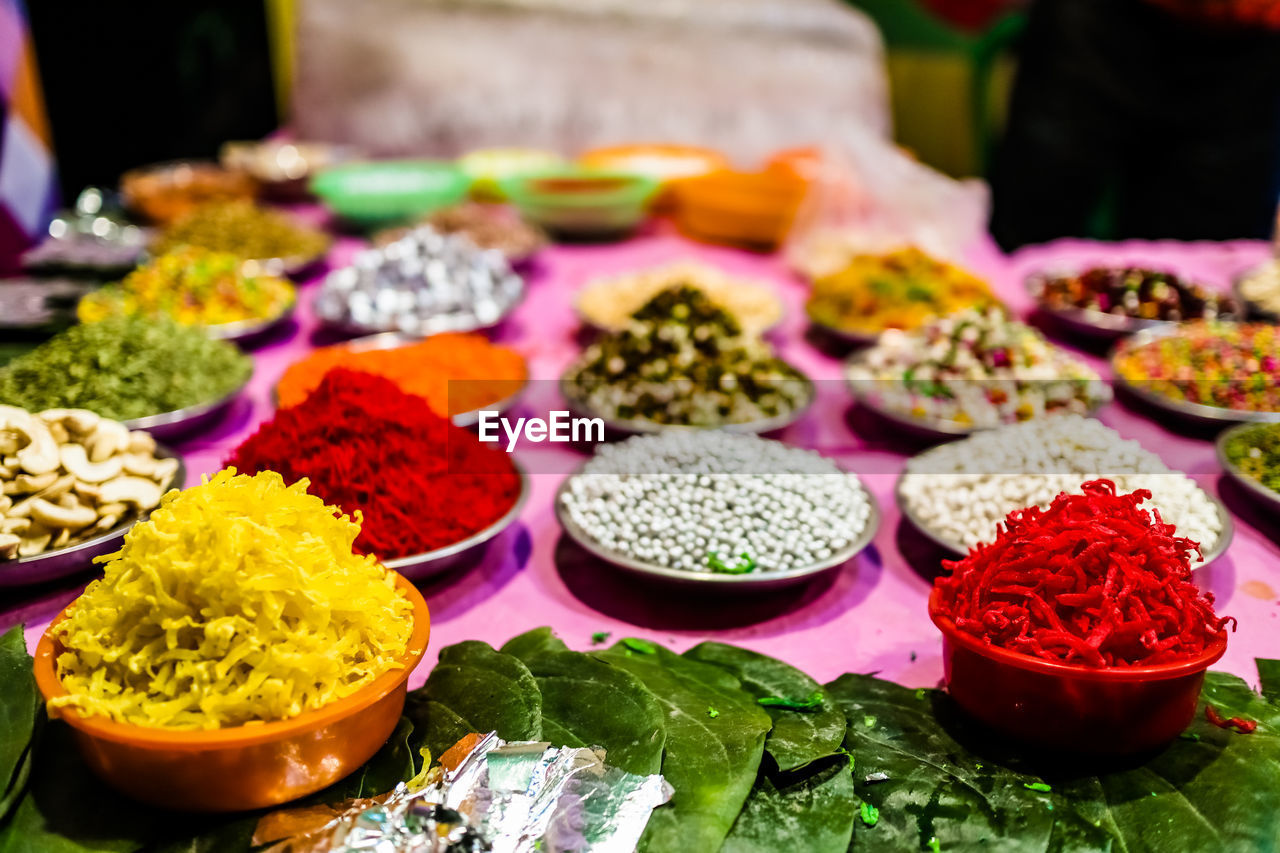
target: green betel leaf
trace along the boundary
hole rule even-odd
[[[1280,660],[1268,659],[1256,659],[1255,662],[1259,673],[1261,694],[1270,703],[1280,702]]]
[[[568,651],[566,644],[555,635],[550,627],[543,626],[526,632],[513,638],[501,647],[500,652],[519,658],[527,663],[532,657],[545,652]]]
[[[640,680],[625,670],[586,654],[568,650],[546,627],[518,636],[502,648],[523,650],[520,656],[532,673],[540,689],[542,701],[542,738],[556,746],[603,747],[609,764],[639,775],[659,774],[666,739],[663,712],[657,700]]]
[[[732,675],[722,669],[677,655],[658,645],[650,652],[636,652],[621,642],[597,656],[633,674],[653,693],[665,714],[666,746],[661,771],[675,792],[670,804],[654,811],[639,846],[640,851],[696,853],[716,853],[741,810],[756,779],[766,736],[772,721]],[[711,706],[719,712],[714,718],[706,712]]]
[[[793,770],[839,751],[845,735],[845,715],[833,701],[825,700],[813,711],[799,711],[776,705],[765,708],[774,723],[764,746],[782,771]],[[683,656],[725,669],[740,680],[742,688],[758,700],[785,697],[807,698],[823,691],[821,685],[799,670],[776,659],[748,650],[716,642],[705,642],[686,652]]]
[[[779,851],[804,851],[808,853],[843,853],[848,850],[859,810],[849,756],[841,754],[821,759],[808,765],[800,771],[760,775],[722,848],[722,853],[775,853]]]
[[[1197,717],[1184,736],[1145,761],[1138,757],[1097,776],[1098,759],[1071,766],[1042,759],[1033,767],[1025,752],[973,724],[942,691],[913,691],[867,676],[845,675],[828,685],[830,696],[842,705],[849,719],[847,746],[855,752],[857,794],[878,810],[877,826],[856,832],[854,849],[928,849],[933,841],[942,850],[994,850],[1252,851],[1280,849],[1280,712],[1238,678],[1220,673],[1208,673]],[[1205,703],[1213,704],[1222,716],[1258,720],[1257,732],[1245,735],[1219,728],[1205,720]]]
[[[0,735],[0,823],[16,803],[25,787],[30,770],[32,749],[41,702],[32,670],[33,660],[27,652],[22,626],[16,626],[0,637]]]
[[[460,739],[471,733],[485,734],[493,730],[507,740],[537,740],[541,738],[541,696],[536,682],[524,663],[514,656],[497,651],[481,641],[465,641],[442,649],[438,663],[423,687],[410,693],[406,703],[405,714],[415,726],[415,742],[426,745],[435,761]]]

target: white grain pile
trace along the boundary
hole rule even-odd
[[[681,431],[633,438],[620,444],[603,446],[578,475],[573,476],[561,499],[570,518],[592,539],[605,549],[650,564],[693,572],[715,572],[709,554],[730,565],[752,566],[733,573],[797,569],[832,557],[860,536],[870,516],[870,504],[859,479],[818,454],[754,436],[714,431]]]
[[[1164,521],[1175,524],[1178,534],[1199,542],[1206,553],[1216,542],[1223,528],[1215,505],[1206,493],[1184,473],[1171,470],[1154,454],[1095,420],[1072,415],[1039,419],[975,434],[967,439],[939,446],[909,460],[899,491],[911,511],[940,537],[967,547],[994,539],[997,525],[1009,512],[1034,505],[1046,508],[1060,492],[1078,493],[1083,482],[1100,478],[1112,479],[1122,494],[1146,487],[1154,497],[1140,506],[1158,509]]]

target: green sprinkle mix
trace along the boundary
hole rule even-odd
[[[877,718],[872,715],[864,715],[863,719],[863,723],[864,727],[871,728],[875,726],[877,722]]]
[[[919,688],[915,690],[915,696],[917,700],[923,700],[926,696],[926,690],[923,688]]]
[[[941,844],[935,835],[927,841],[927,848],[933,853],[938,853],[941,849]]]
[[[599,645],[607,642],[611,635],[610,632],[602,631],[593,633],[591,637],[591,641],[593,645]]]
[[[718,710],[713,707],[707,707],[707,716],[712,719],[716,718],[721,714]]]
[[[1049,793],[1052,789],[1049,784],[1041,782],[1036,782],[1034,783],[1024,783],[1024,787],[1030,790],[1043,793]]]
[[[794,711],[809,712],[821,710],[824,700],[824,696],[821,691],[815,691],[807,697],[802,699],[787,697],[762,697],[757,700],[758,704],[765,707],[776,707]]]
[[[979,771],[981,771],[984,767],[985,766],[981,763],[976,763],[975,765],[975,769]]]
[[[726,560],[716,552],[708,552],[707,559],[707,565],[714,572],[728,574],[746,574],[757,568],[757,562],[755,558],[745,551],[736,557]]]
[[[657,647],[654,643],[638,638],[625,638],[620,641],[626,648],[639,653],[646,654],[655,654],[657,651]]]
[[[1187,732],[1183,732],[1179,737],[1184,740],[1191,741],[1200,741],[1200,735],[1195,733]]]
[[[869,827],[873,827],[878,823],[879,817],[879,812],[878,808],[865,801],[860,805],[860,818],[863,824]]]

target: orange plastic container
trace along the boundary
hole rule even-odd
[[[79,749],[92,770],[111,786],[140,801],[175,810],[203,812],[229,812],[274,806],[313,793],[351,773],[373,756],[394,730],[403,710],[409,675],[421,660],[429,639],[430,619],[425,599],[407,579],[395,574],[395,583],[412,603],[414,625],[401,668],[387,672],[348,697],[287,720],[208,731],[175,731],[125,724],[63,708],[52,713],[72,727]],[[55,659],[63,650],[51,633],[51,625],[38,643],[34,661],[35,680],[46,700],[67,694],[55,672]],[[52,623],[64,619],[66,610]]]
[[[724,155],[710,148],[687,145],[659,143],[639,143],[602,147],[587,151],[579,156],[578,162],[585,167],[643,174],[658,181],[661,188],[652,205],[655,212],[669,212],[674,202],[674,197],[670,190],[670,184],[678,180],[730,168],[731,164]]]
[[[957,628],[951,618],[941,612],[939,593],[935,588],[929,599],[929,616],[943,634],[944,675],[949,693],[963,709],[998,731],[1050,750],[1113,755],[1141,752],[1163,746],[1183,732],[1194,717],[1206,670],[1226,652],[1225,635],[1208,646],[1202,655],[1182,662],[1154,666],[1105,669],[1056,663],[989,645]]]
[[[771,250],[785,239],[807,190],[808,183],[790,171],[777,169],[751,173],[724,170],[675,182],[672,187],[675,198],[674,218],[678,228],[688,236],[707,241]]]

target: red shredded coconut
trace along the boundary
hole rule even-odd
[[[1191,553],[1200,557],[1199,543],[1175,535],[1175,527],[1162,521],[1157,510],[1138,508],[1152,493],[1144,489],[1118,496],[1111,480],[1085,482],[1081,494],[1060,494],[1046,510],[1033,507],[1010,513],[992,543],[975,546],[963,560],[942,562],[952,575],[937,578],[942,608],[959,629],[995,646],[1053,661],[1100,667],[1124,667],[1174,662],[1198,655],[1236,620],[1215,615],[1212,594],[1201,594],[1191,579]]]
[[[279,411],[233,452],[226,463],[245,473],[274,469],[289,483],[306,476],[311,480],[309,491],[348,513],[361,510],[364,522],[354,550],[387,560],[434,550],[460,541],[495,522],[509,510],[518,496],[520,481],[508,455],[434,413],[426,399],[406,393],[387,378],[334,367],[303,403]]]
[[[1225,729],[1232,729],[1242,734],[1249,734],[1255,731],[1258,724],[1256,720],[1252,720],[1237,716],[1224,719],[1213,705],[1206,705],[1205,714],[1208,721],[1215,726]]]

